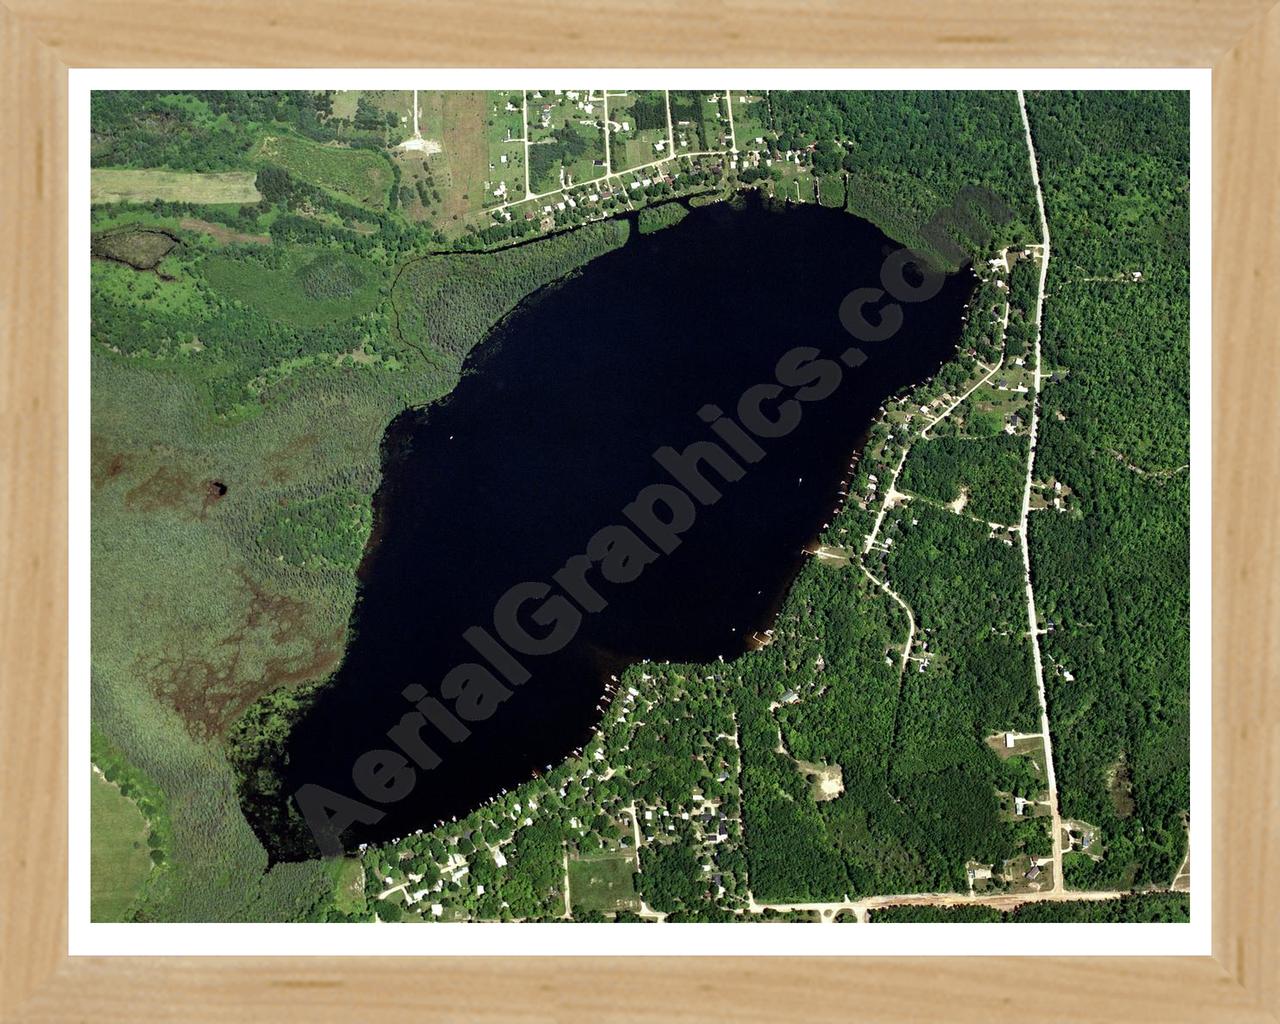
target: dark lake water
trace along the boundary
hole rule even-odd
[[[802,560],[802,550],[828,521],[854,450],[885,397],[932,375],[953,353],[974,278],[968,270],[950,277],[932,301],[904,306],[905,326],[889,341],[859,344],[869,358],[827,399],[804,403],[801,424],[785,437],[758,441],[766,454],[733,483],[705,471],[724,497],[698,510],[680,545],[624,584],[588,575],[607,608],[584,617],[573,641],[558,654],[517,656],[530,677],[488,719],[468,722],[469,738],[452,743],[428,723],[421,737],[442,759],[401,799],[376,805],[353,785],[353,765],[366,751],[391,747],[386,733],[415,707],[401,692],[414,684],[439,697],[444,675],[459,664],[483,661],[462,634],[477,624],[494,633],[494,603],[520,581],[547,581],[604,526],[626,522],[622,512],[643,488],[672,478],[653,458],[655,449],[715,438],[697,412],[710,402],[732,414],[749,386],[775,380],[775,365],[785,352],[803,344],[836,359],[854,343],[837,316],[842,299],[855,287],[877,285],[884,256],[898,247],[873,226],[841,211],[749,203],[696,208],[678,225],[632,241],[530,299],[472,354],[457,390],[439,404],[405,413],[389,427],[384,443],[383,482],[375,500],[375,542],[366,554],[351,643],[335,680],[288,740],[285,793],[311,782],[384,811],[378,822],[352,825],[342,837],[346,848],[401,836],[473,809],[581,746],[594,729],[608,676],[634,660],[707,661],[742,654],[752,631],[766,629]],[[315,845],[263,835],[276,858],[315,855]]]

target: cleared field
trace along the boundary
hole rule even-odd
[[[333,93],[332,108],[333,116],[349,120],[354,119],[357,109],[358,101],[361,95],[361,90],[341,90]]]
[[[448,184],[442,191],[444,217],[452,221],[482,206],[486,195],[485,185],[490,181],[488,139],[484,128],[488,112],[488,98],[485,92],[451,91],[438,95],[439,136],[448,168]]]
[[[123,921],[151,869],[146,820],[133,802],[123,795],[116,786],[94,771],[91,786],[91,921]]]
[[[337,858],[326,864],[333,881],[335,907],[342,913],[352,915],[364,915],[368,913],[368,907],[364,891],[364,870],[359,858]]]
[[[91,203],[96,204],[123,202],[141,203],[156,200],[202,204],[245,204],[258,202],[261,197],[255,186],[255,173],[251,171],[238,171],[207,173],[183,172],[147,169],[93,168],[91,172]]]
[[[523,139],[525,129],[523,123],[523,95],[520,91],[488,92],[489,115],[487,123],[489,140],[499,142]]]
[[[233,243],[244,243],[270,245],[272,240],[270,234],[251,234],[234,231],[222,225],[196,218],[186,217],[179,222],[179,226],[186,230],[197,231],[208,235],[220,243],[226,244]]]
[[[767,104],[763,95],[733,91],[732,98],[734,127],[738,148],[742,150],[766,149],[767,141],[765,137],[768,133],[766,122],[768,117]]]
[[[635,883],[635,867],[631,854],[570,861],[568,867],[571,906],[577,909],[606,913],[624,909],[637,910],[638,906]]]
[[[392,176],[390,163],[381,155],[369,149],[355,149],[319,144],[293,135],[271,135],[264,137],[257,151],[258,158],[284,168],[302,180],[321,187],[369,208],[384,209],[387,205]]]

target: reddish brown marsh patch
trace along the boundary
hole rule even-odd
[[[195,515],[203,511],[204,483],[192,474],[171,466],[161,466],[125,494],[125,504],[131,511],[154,512],[162,510],[187,511]]]
[[[210,235],[218,241],[224,243],[234,242],[267,245],[271,245],[272,239],[269,234],[251,234],[235,231],[223,225],[193,217],[185,217],[179,221],[180,227],[186,230],[198,231]]]
[[[120,477],[130,469],[133,463],[133,457],[126,453],[117,451],[113,452],[100,450],[95,444],[91,458],[91,468],[92,484],[95,489],[100,489],[108,483]]]
[[[344,629],[316,630],[311,606],[302,601],[269,591],[242,572],[244,608],[225,634],[209,643],[207,636],[185,634],[159,657],[140,661],[138,668],[145,676],[152,693],[179,713],[192,735],[202,739],[220,737],[254,700],[276,689],[322,678],[335,670],[343,654]]]

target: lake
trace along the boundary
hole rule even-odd
[[[868,356],[828,398],[803,402],[800,424],[781,437],[756,439],[764,454],[731,482],[704,466],[703,475],[723,496],[703,505],[671,553],[656,553],[635,578],[611,583],[596,572],[588,578],[604,609],[580,613],[580,624],[563,650],[484,660],[462,634],[477,625],[496,638],[495,605],[512,586],[528,580],[562,591],[552,577],[604,527],[629,522],[623,511],[646,487],[674,479],[653,452],[717,438],[698,412],[711,403],[732,415],[749,387],[774,380],[778,359],[799,345],[835,360],[855,343],[837,317],[842,299],[854,288],[877,285],[884,256],[899,247],[866,221],[814,205],[779,207],[756,200],[696,208],[676,226],[641,236],[528,299],[469,357],[461,383],[444,401],[397,417],[384,438],[383,475],[345,662],[287,743],[286,793],[311,783],[377,808],[380,820],[352,825],[342,837],[346,848],[397,837],[468,812],[584,745],[596,725],[609,676],[640,659],[704,662],[743,655],[752,633],[768,628],[809,544],[829,519],[857,448],[885,398],[933,375],[955,351],[963,309],[977,281],[969,270],[949,276],[934,299],[903,307],[904,326],[886,342],[856,342]],[[408,794],[376,804],[353,785],[353,767],[367,751],[396,747],[386,737],[422,696],[440,698],[419,737],[440,763],[415,772]],[[456,666],[478,662],[510,693],[488,717],[442,719],[436,707],[463,715],[463,704],[442,694],[442,681]],[[263,834],[262,840],[279,860],[316,854],[314,844]],[[525,629],[537,639],[556,624],[529,621],[542,602],[532,599],[522,610]],[[528,676],[518,686],[498,670]],[[387,767],[375,756],[364,771]]]

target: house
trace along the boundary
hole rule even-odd
[[[1033,881],[1039,877],[1041,870],[1039,864],[1033,863],[1031,868],[1026,872],[1024,877],[1029,881]]]
[[[1015,735],[1011,732],[1006,732],[1005,737],[1005,749],[1013,749],[1015,745]]]

